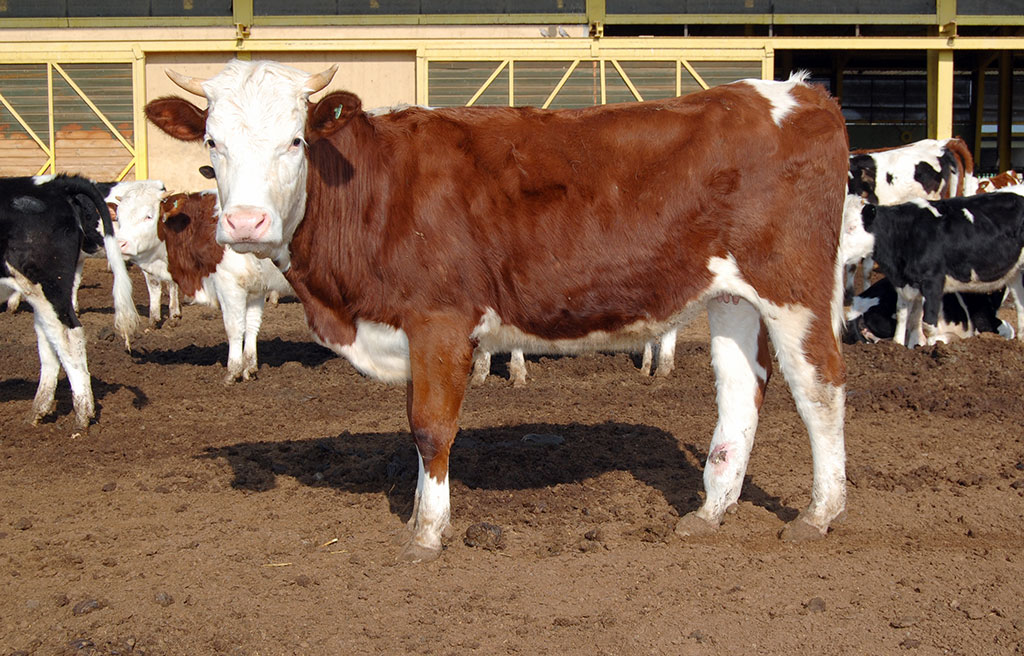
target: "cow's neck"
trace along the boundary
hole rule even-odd
[[[337,345],[349,344],[354,338],[357,318],[382,323],[385,319],[378,315],[375,299],[379,301],[381,282],[373,273],[373,254],[378,252],[383,230],[383,216],[374,209],[373,189],[382,184],[380,160],[372,141],[360,137],[371,127],[354,118],[355,125],[332,138],[315,142],[310,148],[305,213],[290,242],[290,259],[284,273],[303,304],[310,327],[322,341]]]

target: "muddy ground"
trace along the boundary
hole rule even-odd
[[[807,436],[781,375],[771,382],[741,502],[716,535],[683,542],[672,533],[677,517],[699,506],[702,465],[716,418],[705,321],[700,320],[680,336],[676,371],[666,380],[642,377],[628,354],[530,359],[528,386],[516,390],[499,374],[468,393],[452,461],[453,536],[438,562],[416,565],[398,563],[392,541],[410,512],[417,465],[405,418],[404,390],[364,379],[345,361],[309,341],[299,304],[285,301],[265,313],[258,381],[223,386],[227,351],[219,313],[186,306],[184,323],[139,335],[130,354],[110,334],[110,278],[101,261],[89,260],[80,297],[99,416],[86,437],[71,439],[70,393],[62,377],[55,415],[35,428],[26,422],[39,373],[31,312],[0,312],[0,654],[288,655],[293,654],[1017,654],[1024,651],[1024,346],[992,337],[910,351],[889,344],[847,347],[848,518],[820,542],[796,545],[781,542],[776,534],[809,500],[811,465]],[[502,528],[501,542],[468,547],[465,532],[482,521]],[[145,308],[145,289],[135,269],[136,301]],[[558,437],[523,441],[528,433]]]

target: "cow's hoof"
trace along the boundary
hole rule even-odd
[[[233,373],[229,373],[224,376],[223,381],[224,386],[231,386],[241,380],[240,374]]]
[[[430,562],[436,560],[440,556],[441,550],[441,545],[433,548],[419,544],[414,541],[409,541],[402,549],[398,557],[400,561],[404,562],[413,563]]]
[[[713,523],[697,515],[696,512],[690,512],[683,516],[677,523],[675,529],[675,534],[681,538],[704,536],[709,535],[717,531],[718,527],[718,523]]]
[[[794,543],[800,543],[814,541],[824,539],[827,533],[827,529],[823,531],[800,517],[783,526],[779,534],[779,538],[784,541]]]

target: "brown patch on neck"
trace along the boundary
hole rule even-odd
[[[183,293],[193,297],[202,287],[202,280],[212,274],[224,256],[224,247],[215,241],[217,218],[215,211],[217,196],[211,193],[180,193],[167,197],[161,202],[159,223],[157,227],[159,239],[165,243],[168,251],[168,267],[172,277]]]

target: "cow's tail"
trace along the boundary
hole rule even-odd
[[[956,173],[957,183],[954,188],[952,180],[948,180],[949,196],[965,196],[965,179],[968,174],[973,174],[974,162],[972,153],[965,142],[959,137],[954,137],[947,140],[944,147],[944,154],[948,154],[953,160],[953,169]]]
[[[103,244],[109,266],[114,277],[113,292],[115,330],[124,337],[126,348],[130,348],[130,340],[138,330],[141,321],[134,303],[133,296],[132,283],[115,236],[109,209],[103,197],[92,182],[77,176],[66,176],[63,180],[68,191],[88,198],[94,206],[99,215],[103,236]]]

